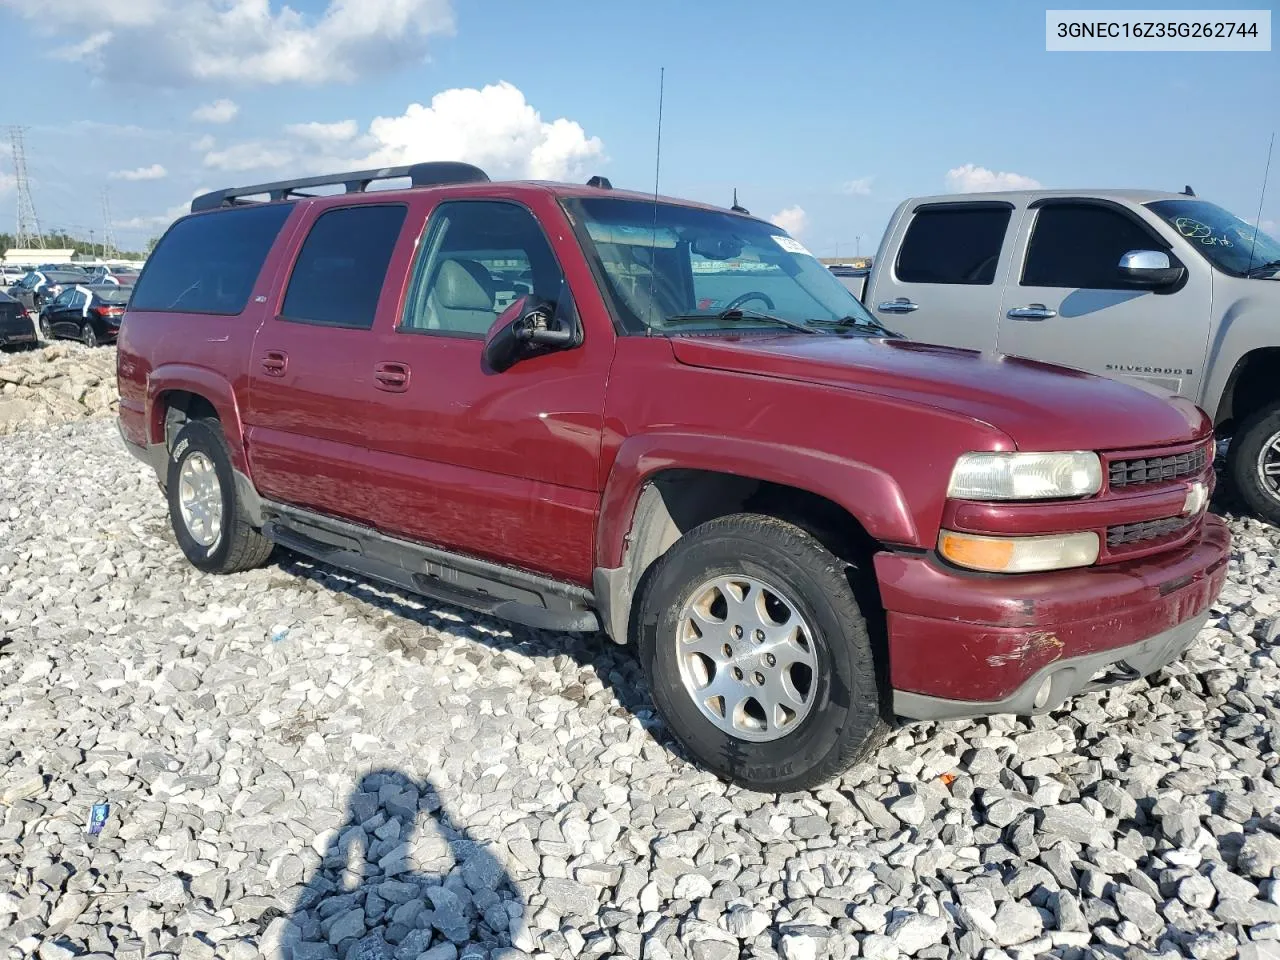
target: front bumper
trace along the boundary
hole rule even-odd
[[[1198,537],[1183,547],[1144,559],[1052,573],[1014,576],[967,574],[948,567],[931,556],[890,553],[877,554],[876,568],[888,624],[891,683],[895,713],[913,719],[939,719],[1006,713],[1048,712],[1079,692],[1130,680],[1159,669],[1182,653],[1196,636],[1225,580],[1231,538],[1223,521],[1208,515]],[[1095,681],[1095,675],[1110,668],[1108,676]]]

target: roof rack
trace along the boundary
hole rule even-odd
[[[438,161],[369,170],[348,172],[223,189],[201,195],[191,200],[191,213],[256,202],[246,198],[265,194],[273,201],[300,199],[317,195],[299,192],[308,188],[343,184],[346,193],[364,193],[374,181],[408,177],[413,187],[420,187],[458,183],[488,182],[490,178],[483,170],[471,164],[454,161]]]

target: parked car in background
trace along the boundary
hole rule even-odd
[[[865,302],[882,321],[915,339],[1042,360],[1166,389],[1195,402],[1210,414],[1219,436],[1231,438],[1226,471],[1245,501],[1260,516],[1280,524],[1280,243],[1248,222],[1214,204],[1191,195],[1148,191],[1039,190],[914,198],[901,203],[890,222],[868,279]]]
[[[499,183],[465,163],[427,163],[219,191],[199,198],[163,235],[140,276],[121,331],[118,366],[120,428],[128,448],[157,472],[180,549],[202,571],[229,572],[263,565],[276,544],[414,592],[548,630],[601,631],[636,646],[658,709],[692,757],[727,779],[770,793],[805,788],[838,774],[876,744],[885,717],[935,718],[1050,711],[1077,692],[1151,673],[1182,653],[1204,623],[1225,578],[1230,534],[1205,508],[1213,484],[1211,421],[1191,403],[1081,372],[894,338],[801,244],[774,225],[736,212],[590,184]],[[363,192],[373,182],[394,177],[413,187]],[[350,192],[316,198],[309,189],[332,183]]]
[[[35,323],[25,307],[19,300],[0,291],[0,348],[7,348],[17,346],[35,346],[38,342]]]
[[[97,284],[77,284],[64,290],[42,308],[39,317],[40,332],[45,339],[74,338],[91,347],[116,340],[127,303],[132,292],[132,287],[101,283]]]
[[[16,284],[9,288],[8,293],[24,305],[30,313],[37,315],[44,303],[59,295],[66,287],[86,282],[87,276],[82,270],[42,269],[31,270]]]
[[[91,282],[100,283],[110,283],[118,285],[132,285],[136,280],[139,273],[138,268],[130,265],[102,265],[92,269],[89,274]]]

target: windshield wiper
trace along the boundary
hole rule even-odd
[[[881,332],[891,338],[906,338],[904,335],[885,326],[873,317],[853,315],[848,315],[833,320],[813,319],[807,322],[829,324],[840,327],[863,327]]]
[[[678,314],[664,317],[663,323],[674,322],[723,321],[760,321],[773,323],[805,334],[816,334],[820,332],[804,323],[757,311],[732,308],[713,314]]]
[[[1270,272],[1280,271],[1280,260],[1273,260],[1252,268],[1246,273],[1246,277],[1253,278],[1261,272],[1272,271]]]

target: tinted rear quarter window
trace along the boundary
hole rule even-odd
[[[1103,206],[1082,204],[1066,205],[1045,205],[1038,211],[1030,240],[1021,282],[1022,286],[1038,286],[1095,289],[1133,289],[1121,279],[1118,268],[1120,258],[1130,250],[1167,248],[1150,231],[1125,214]]]
[[[176,222],[155,247],[137,283],[129,309],[137,311],[167,311],[233,315],[243,311],[266,257],[294,205],[290,204],[264,204],[195,215]]]
[[[289,281],[281,314],[284,319],[308,323],[366,329],[372,326],[391,256],[408,210],[401,204],[379,204],[339,208],[326,211],[316,219],[299,253]]]
[[[951,204],[944,207],[920,210],[914,216],[901,245],[895,270],[898,281],[908,283],[989,285],[993,283],[1011,211],[1008,207]]]

